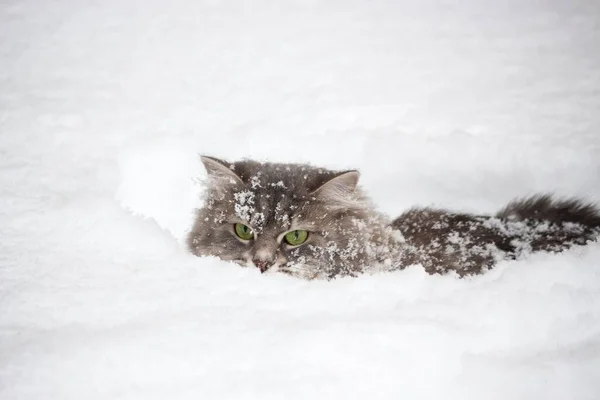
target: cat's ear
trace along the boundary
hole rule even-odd
[[[328,179],[317,188],[311,194],[334,199],[345,198],[352,194],[356,189],[360,175],[358,171],[354,170],[350,170],[339,173]]]
[[[243,183],[242,179],[231,169],[232,164],[222,160],[213,157],[201,155],[200,157],[209,177],[214,180],[220,182],[239,183]]]

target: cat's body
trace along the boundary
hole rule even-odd
[[[421,264],[429,274],[454,271],[460,275],[479,273],[491,267],[499,260],[517,258],[532,251],[560,251],[574,244],[583,244],[600,236],[600,212],[594,207],[575,200],[554,201],[546,195],[512,203],[494,217],[454,213],[444,210],[417,208],[410,210],[391,222],[376,210],[357,184],[359,174],[355,171],[338,172],[306,165],[265,163],[242,161],[231,164],[211,157],[201,157],[209,176],[205,204],[199,211],[188,239],[188,245],[192,253],[199,256],[214,256],[243,265],[257,267],[262,271],[277,271],[308,279],[336,277],[370,272],[401,269],[414,264]]]
[[[548,195],[539,195],[527,199],[514,201],[494,216],[478,216],[425,208],[413,209],[403,214],[392,222],[392,226],[401,231],[406,241],[405,264],[420,264],[430,273],[454,271],[462,276],[481,272],[491,267],[498,261],[506,259],[517,259],[533,252],[543,251],[558,252],[567,249],[573,245],[583,245],[600,236],[600,213],[592,206],[576,200],[556,201]]]

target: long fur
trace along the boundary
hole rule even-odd
[[[519,199],[511,202],[494,216],[478,216],[439,209],[415,208],[406,212],[392,222],[392,226],[401,231],[405,238],[407,246],[404,263],[419,263],[430,273],[441,273],[453,271],[462,276],[480,273],[492,267],[499,260],[521,258],[538,251],[557,252],[565,250],[575,245],[583,245],[600,237],[600,211],[593,205],[577,199],[556,200],[546,193],[527,198]]]
[[[199,210],[188,238],[188,247],[193,254],[200,256],[214,256],[246,266],[260,266],[261,271],[279,271],[305,279],[327,278],[386,270],[395,270],[419,263],[428,273],[454,272],[461,276],[481,273],[503,260],[521,258],[538,251],[557,252],[595,240],[600,236],[600,211],[593,205],[577,199],[556,199],[546,194],[514,200],[493,216],[483,216],[422,207],[408,210],[390,223],[386,217],[377,211],[363,191],[357,185],[358,171],[333,171],[301,164],[261,163],[249,160],[231,163],[210,157],[202,157],[209,176],[204,203]],[[282,239],[286,233],[295,230],[309,231],[307,242],[298,246],[290,246]],[[233,229],[236,223],[246,224],[254,233],[253,240],[240,240]]]
[[[549,194],[539,194],[529,198],[517,199],[511,202],[495,215],[499,218],[503,218],[509,220],[544,220],[554,223],[559,223],[570,222],[583,225],[589,227],[600,227],[600,212],[596,206],[578,199],[555,199]]]

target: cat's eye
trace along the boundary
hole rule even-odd
[[[308,232],[304,230],[295,230],[287,233],[284,237],[285,241],[290,245],[294,246],[298,246],[302,244],[307,240],[308,236]]]
[[[246,225],[239,223],[235,223],[234,228],[235,232],[238,237],[244,240],[250,240],[254,238],[254,234],[251,228]]]

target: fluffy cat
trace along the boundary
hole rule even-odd
[[[329,279],[339,276],[355,276],[361,273],[402,269],[413,264],[421,264],[428,273],[456,272],[460,276],[480,273],[490,268],[499,260],[519,258],[533,251],[561,251],[575,244],[582,245],[600,236],[600,210],[578,200],[553,200],[549,195],[540,195],[511,203],[494,216],[479,216],[428,208],[413,208],[391,222],[377,210],[358,186],[359,171],[336,171],[299,164],[261,163],[249,160],[231,163],[211,157],[201,156],[208,175],[205,203],[199,210],[188,239],[188,248],[196,256],[214,256],[265,271],[276,271],[307,279]]]

